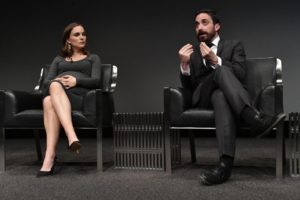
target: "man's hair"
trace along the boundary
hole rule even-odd
[[[204,9],[200,10],[195,13],[195,19],[199,14],[204,13],[208,14],[212,19],[214,24],[219,23],[219,24],[221,23],[220,20],[217,15],[215,11],[210,9]]]

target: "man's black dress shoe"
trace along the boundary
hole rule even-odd
[[[66,147],[69,149],[69,150],[78,154],[79,154],[79,150],[81,147],[81,145],[79,141],[76,141],[72,142],[72,144]]]
[[[213,185],[219,184],[223,183],[228,180],[231,174],[232,167],[227,166],[223,163],[221,162],[216,168],[212,170],[199,175],[200,182],[203,184],[208,186]]]
[[[275,116],[270,116],[265,114],[259,113],[254,116],[254,122],[250,128],[251,133],[255,134],[257,137],[261,137],[266,135],[267,134],[283,120],[286,116],[286,114],[285,113],[281,113]]]
[[[39,171],[36,176],[38,178],[48,176],[54,175],[54,170],[57,160],[56,162],[57,158],[58,157],[55,157],[53,162],[53,166],[52,166],[50,171]]]

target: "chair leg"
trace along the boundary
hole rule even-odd
[[[181,164],[181,130],[172,130],[170,133],[171,140],[170,145],[171,143],[171,160],[172,166]]]
[[[98,128],[97,131],[97,171],[99,172],[103,172],[103,132],[102,128]]]
[[[287,164],[286,155],[286,151],[285,136],[285,132],[283,129],[283,151],[282,149],[283,154],[282,158],[283,158],[282,166],[283,170],[283,176],[284,178],[287,174],[287,169],[288,171]]]
[[[42,157],[41,147],[40,140],[40,130],[36,129],[34,131],[35,143],[37,155],[38,161],[42,161],[43,158]]]
[[[166,172],[169,174],[173,173],[172,172],[172,168],[171,151],[171,135],[170,137],[171,132],[168,126],[166,126],[165,128],[164,126],[165,138],[165,159],[166,165],[165,163],[166,168]]]
[[[6,155],[5,150],[5,132],[4,128],[1,128],[0,133],[0,173],[3,173],[5,170],[5,155],[6,157],[5,153]]]
[[[283,178],[283,171],[284,165],[283,165],[285,157],[284,152],[285,154],[285,144],[284,135],[283,122],[282,122],[277,126],[276,135],[276,178],[281,179]]]
[[[189,130],[188,129],[189,133],[190,147],[191,159],[194,164],[196,161],[196,155],[195,146],[195,142],[194,131],[193,130]]]

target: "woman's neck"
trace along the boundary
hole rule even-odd
[[[75,57],[83,55],[83,52],[81,50],[77,50],[75,49],[74,48],[73,53],[71,57]]]
[[[75,50],[72,55],[66,58],[67,61],[71,61],[71,62],[80,60],[84,59],[87,55],[85,55],[81,50],[80,52],[78,51],[76,52]]]

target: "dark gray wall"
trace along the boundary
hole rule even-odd
[[[274,56],[282,59],[284,71],[284,104],[286,112],[300,111],[300,93],[297,89],[300,82],[297,78],[300,74],[299,64],[297,60],[300,56],[300,51],[296,48],[300,42],[299,36],[300,32],[299,23],[300,15],[298,1],[288,0],[283,1],[229,0],[224,1],[216,0],[205,0],[201,1],[187,0],[176,3],[172,1],[90,1],[69,0],[71,1],[59,1],[15,3],[11,2],[1,6],[0,18],[1,22],[0,69],[0,89],[31,90],[36,83],[41,65],[51,62],[60,47],[61,34],[64,26],[73,21],[78,21],[84,24],[88,35],[88,44],[91,52],[99,54],[103,63],[113,63],[119,67],[118,87],[115,94],[116,108],[118,112],[163,111],[163,86],[180,86],[178,74],[179,70],[177,53],[179,48],[187,42],[195,42],[193,17],[194,11],[203,8],[211,8],[217,11],[222,20],[222,26],[221,37],[229,39],[239,39],[243,41],[248,57]],[[4,10],[9,13],[4,15]]]

